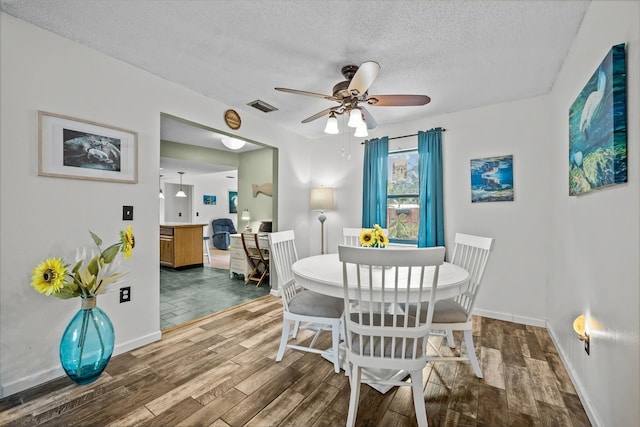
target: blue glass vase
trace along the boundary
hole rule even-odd
[[[115,338],[113,326],[109,318],[101,309],[96,306],[96,296],[82,297],[82,305],[65,330],[60,343],[59,354],[62,366],[68,376],[76,383],[80,385],[88,384],[98,379],[108,363],[113,352]]]

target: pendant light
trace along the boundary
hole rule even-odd
[[[159,197],[160,199],[164,199],[165,197],[165,195],[164,195],[161,183],[161,178],[162,180],[163,175],[160,175],[159,178]]]
[[[178,172],[178,173],[180,176],[180,188],[175,197],[183,198],[187,197],[186,193],[183,191],[182,184],[182,175],[185,173],[183,172]]]

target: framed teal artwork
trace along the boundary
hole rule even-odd
[[[627,140],[625,43],[613,46],[593,74],[569,109],[569,195],[574,196],[599,188],[627,182]]]
[[[471,203],[486,202],[514,201],[513,172],[513,155],[502,156],[474,159],[470,160],[471,182]]]
[[[228,191],[229,212],[230,213],[237,213],[238,194],[237,191]]]

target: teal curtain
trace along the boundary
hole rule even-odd
[[[418,237],[418,247],[445,246],[444,229],[443,185],[442,150],[442,132],[441,127],[424,132],[418,131],[418,140],[419,170],[420,221]]]
[[[383,137],[378,139],[373,139],[365,143],[363,171],[363,198],[362,221],[362,227],[367,228],[371,228],[374,224],[378,224],[385,229],[387,225],[387,170],[388,148],[388,137]]]

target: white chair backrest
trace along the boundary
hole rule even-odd
[[[361,228],[343,228],[343,244],[346,246],[360,246],[359,239]]]
[[[341,246],[338,249],[340,260],[343,264],[343,284],[345,304],[344,320],[347,337],[346,341],[349,354],[364,360],[369,367],[389,368],[390,361],[395,364],[405,362],[413,363],[426,357],[426,347],[432,319],[432,309],[423,321],[417,316],[406,316],[401,309],[417,305],[417,310],[425,306],[427,300],[436,301],[439,269],[444,260],[445,247],[403,249],[399,250]]]
[[[470,276],[468,290],[464,293],[454,298],[465,310],[468,316],[470,316],[481,284],[484,272],[492,247],[494,239],[466,234],[457,233],[455,237],[455,244],[453,253],[451,259],[451,263],[460,266],[469,272]]]
[[[359,238],[360,234],[363,229],[361,228],[348,228],[344,227],[343,230],[343,244],[346,246],[361,246]],[[384,234],[388,237],[388,229],[383,229]]]
[[[298,259],[295,243],[295,235],[293,230],[287,230],[285,231],[268,233],[270,249],[270,257],[272,265],[275,267],[276,274],[281,284],[280,290],[282,294],[285,309],[288,309],[288,302],[296,293],[295,280],[291,267]]]

